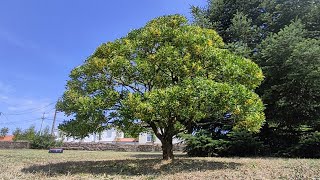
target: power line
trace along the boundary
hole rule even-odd
[[[41,122],[40,130],[39,132],[41,133],[43,125],[45,119],[52,120],[53,120],[51,133],[53,133],[53,130],[56,122],[60,122],[65,120],[63,120],[57,119],[56,114],[57,116],[57,109],[56,111],[55,107],[50,109],[51,110],[47,110],[47,112],[43,112],[43,114],[41,118],[32,119],[30,120],[26,120],[10,121],[8,117],[6,115],[10,116],[19,115],[23,115],[35,112],[46,108],[56,103],[57,102],[53,102],[46,105],[42,107],[36,108],[34,108],[28,109],[13,113],[6,113],[0,112],[0,117],[1,115],[4,116],[6,119],[8,121],[0,124],[10,124],[16,126],[19,124],[23,124],[28,123],[35,121],[38,121],[39,119],[43,120]],[[45,118],[45,114],[52,112],[52,110],[55,110],[54,118],[52,119]],[[8,103],[4,102],[2,102],[8,105],[9,105]]]
[[[31,122],[35,122],[39,120],[40,118],[33,119],[23,120],[17,120],[13,121],[9,120],[10,119],[5,116],[5,114],[4,113],[0,113],[8,120],[5,122],[1,122],[0,124],[4,126],[8,126],[15,127],[20,126],[26,124],[30,124]]]
[[[65,121],[69,119],[62,118],[58,118],[57,116],[56,121]],[[48,120],[53,120],[53,118],[48,118]]]
[[[28,123],[40,120],[40,118],[36,118],[34,119],[22,120],[12,121],[1,123],[4,124],[10,124],[14,125],[24,123]]]
[[[51,109],[47,112],[45,113],[49,114],[51,112],[53,112],[51,111],[57,109],[55,107]]]
[[[4,113],[0,112],[0,116],[3,115],[6,119],[8,121],[10,120],[8,118]]]
[[[51,103],[45,106],[40,108],[36,108],[30,109],[15,113],[7,113],[5,114],[11,116],[14,115],[22,115],[32,113],[46,108],[56,103],[57,102],[52,102],[54,103]]]
[[[54,103],[51,103],[45,106],[38,108],[34,108],[30,109],[15,113],[10,113],[6,115],[21,115],[35,112],[41,110],[50,106],[56,102],[52,102]]]

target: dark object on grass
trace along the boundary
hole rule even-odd
[[[49,153],[63,153],[63,149],[61,148],[51,148],[50,150],[49,148]]]

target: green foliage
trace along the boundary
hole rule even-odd
[[[190,131],[196,123],[203,119],[210,119],[214,121],[222,118],[224,114],[228,112],[233,113],[233,119],[234,129],[245,129],[254,132],[258,131],[264,120],[263,105],[260,98],[252,91],[261,84],[263,77],[261,69],[250,60],[233,54],[224,48],[224,44],[220,36],[214,31],[187,24],[187,19],[179,15],[159,17],[151,21],[144,27],[133,31],[123,38],[103,44],[86,60],[84,64],[72,70],[63,98],[57,103],[57,108],[73,118],[58,127],[72,136],[84,136],[114,126],[137,132],[146,130],[146,127],[151,127],[155,134],[161,141],[165,150],[172,154],[172,138],[179,133]]]
[[[54,136],[52,136],[49,132],[49,128],[47,127],[42,131],[37,132],[35,129],[35,126],[30,126],[28,129],[24,130],[22,130],[18,128],[13,132],[14,137],[14,141],[29,141],[32,149],[46,149],[52,147],[61,146],[61,142],[56,141]]]
[[[54,136],[52,136],[49,132],[49,128],[45,128],[40,135],[40,132],[35,135],[31,142],[31,148],[36,149],[47,149],[53,147],[58,147],[62,145],[62,142],[60,142],[56,141]]]
[[[188,122],[194,123],[206,118],[217,119],[223,117],[226,112],[231,112],[233,115],[234,129],[245,129],[256,133],[259,130],[264,119],[264,115],[262,112],[264,107],[259,97],[251,91],[246,88],[242,85],[237,85],[231,86],[226,83],[220,83],[209,80],[205,80],[200,78],[196,78],[192,80],[186,80],[178,86],[174,86],[170,88],[156,90],[146,93],[143,98],[138,94],[135,96],[129,96],[124,105],[134,110],[138,119],[143,119],[145,122],[152,123],[152,121],[168,124],[172,123],[174,129],[172,130],[175,135],[186,130],[187,128]],[[170,114],[176,118],[173,119],[163,117],[167,114]]]
[[[220,139],[217,137],[212,137],[210,133],[208,131],[204,130],[200,130],[195,133],[195,134],[191,135],[191,134],[184,135],[182,136],[184,139],[186,143],[186,148],[185,150],[189,156],[211,157],[214,156],[223,156],[227,154],[228,147],[230,142],[224,139]]]
[[[8,134],[9,130],[9,129],[10,128],[4,127],[0,129],[0,137],[4,137]]]
[[[205,27],[215,29],[221,35],[225,42],[234,42],[233,38],[228,30],[237,18],[233,19],[235,14],[240,15],[248,14],[243,18],[239,18],[249,25],[253,22],[255,24],[260,21],[258,18],[260,14],[258,8],[261,2],[260,0],[252,0],[248,1],[242,0],[209,0],[206,8],[202,9],[198,7],[192,7],[192,13],[194,17],[196,25],[205,25]],[[246,28],[244,25],[243,28]],[[245,30],[247,33],[247,29]]]
[[[303,135],[299,143],[295,149],[294,148],[293,154],[300,157],[311,158],[320,158],[320,132],[317,131],[304,136]]]
[[[23,131],[19,128],[16,128],[13,132],[13,137],[14,135],[13,140],[15,141],[19,139],[20,139],[22,132]]]
[[[318,102],[320,91],[319,83],[320,51],[319,37],[320,21],[320,0],[276,0],[252,0],[248,1],[222,0],[209,0],[208,4],[205,8],[193,7],[192,12],[194,19],[194,23],[200,26],[215,29],[224,40],[228,49],[236,54],[247,57],[250,57],[261,66],[266,77],[261,86],[257,89],[257,93],[262,96],[263,101],[266,105],[266,112],[267,122],[259,135],[264,142],[265,147],[269,147],[269,152],[273,155],[290,155],[291,149],[296,147],[301,137],[316,131],[320,131],[320,107]],[[199,126],[198,129],[202,128],[206,129],[214,127],[223,127],[229,125],[226,123],[219,124]],[[308,127],[309,131],[304,131],[302,127]]]
[[[138,133],[124,132],[124,137],[127,138],[136,138],[136,140],[139,136],[139,133]]]
[[[306,38],[306,32],[300,21],[296,21],[282,30],[278,33],[271,36],[262,42],[261,47],[261,55],[259,59],[259,63],[264,69],[266,78],[263,84],[259,90],[262,91],[264,101],[267,105],[266,114],[268,118],[281,125],[279,126],[294,127],[301,125],[310,125],[312,126],[318,123],[320,112],[320,107],[318,101],[320,98],[320,40]]]
[[[15,141],[24,140],[29,141],[31,142],[35,137],[37,133],[36,128],[35,130],[35,126],[30,126],[28,129],[24,130],[22,130],[18,128],[13,132],[14,138],[13,140]]]
[[[223,156],[221,157],[230,156],[256,156],[261,154],[264,148],[262,143],[256,135],[251,133],[247,131],[236,131],[226,132],[220,135],[218,131],[211,133],[207,132],[209,131],[203,130],[199,130],[193,135],[188,135],[184,136],[186,143],[186,151],[189,156],[200,156],[204,157],[209,156]]]
[[[261,155],[263,150],[263,146],[262,143],[256,135],[246,131],[233,131],[235,132],[230,132],[227,136],[229,137],[229,141],[228,154],[234,156],[254,156]]]
[[[226,43],[230,46],[229,43],[242,42],[240,43],[245,44],[253,51],[261,42],[261,41],[267,37],[272,33],[277,33],[283,28],[291,23],[291,21],[298,18],[303,19],[308,31],[308,37],[319,37],[319,16],[320,0],[306,0],[303,1],[299,0],[282,0],[278,1],[272,0],[252,0],[248,1],[242,0],[209,0],[206,8],[192,7],[192,13],[196,24],[202,27],[211,28],[216,30]]]
[[[308,30],[308,35],[306,35],[310,38],[312,38],[319,39],[320,37],[320,28],[319,30],[320,24],[320,8],[319,1],[316,1],[319,3],[315,3],[313,7],[312,5],[310,12],[309,10],[306,14],[302,19],[302,22],[305,22],[306,29]]]

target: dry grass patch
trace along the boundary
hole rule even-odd
[[[303,179],[320,178],[320,160],[314,159],[290,159],[268,158],[189,158],[181,154],[177,154],[175,161],[161,161],[161,154],[157,153],[145,153],[98,151],[66,151],[62,154],[49,154],[48,151],[38,150],[0,150],[0,179]]]

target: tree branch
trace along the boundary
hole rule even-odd
[[[159,140],[162,141],[163,139],[163,134],[160,134],[155,123],[151,121],[150,123],[149,123],[152,129]]]

